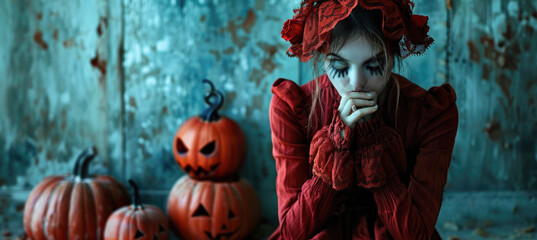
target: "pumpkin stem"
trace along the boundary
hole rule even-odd
[[[204,83],[208,83],[211,88],[210,92],[206,93],[204,97],[205,102],[209,105],[209,106],[200,116],[202,120],[209,121],[215,121],[219,119],[220,117],[218,113],[218,110],[222,107],[224,99],[223,95],[220,91],[215,89],[214,85],[210,80],[204,79],[201,81]],[[216,100],[212,102],[211,103],[211,99],[213,99],[216,98]]]
[[[133,197],[133,201],[135,208],[138,207],[143,208],[141,201],[140,196],[139,190],[135,182],[131,179],[128,179],[129,183],[132,187],[134,191]]]
[[[78,157],[75,163],[75,168],[74,166],[73,174],[75,177],[79,177],[82,179],[86,178],[88,174],[87,171],[88,166],[90,161],[97,155],[97,150],[95,146],[91,146],[83,150],[81,154]]]

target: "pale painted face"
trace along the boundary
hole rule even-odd
[[[389,77],[384,75],[385,56],[383,51],[375,46],[364,38],[352,38],[336,53],[331,53],[327,55],[324,65],[326,72],[330,80],[341,96],[353,91],[368,92],[375,91],[379,96],[387,84]]]

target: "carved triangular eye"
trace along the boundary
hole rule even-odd
[[[228,219],[230,219],[236,217],[236,216],[231,210],[230,208],[228,215]]]
[[[166,232],[164,228],[163,229],[162,225],[159,224],[159,232],[161,233],[165,233]]]
[[[176,144],[176,146],[175,146],[179,155],[184,156],[188,151],[188,149],[185,145],[181,139],[182,138],[178,138]]]
[[[206,157],[209,157],[213,152],[214,154],[215,148],[216,146],[215,141],[212,141],[208,143],[199,151]]]
[[[205,216],[210,216],[208,212],[203,206],[203,205],[200,204],[192,216],[192,217]]]
[[[227,227],[224,223],[222,226],[222,230],[228,229],[227,228]]]
[[[158,240],[159,239],[157,234],[155,232],[153,239],[151,240]]]
[[[134,237],[135,239],[140,238],[145,236],[146,235],[139,230],[138,229]]]

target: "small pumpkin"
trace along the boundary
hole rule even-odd
[[[214,85],[210,81],[205,79],[203,82],[209,84],[211,88],[210,92],[205,95],[205,102],[210,105],[200,116],[196,116],[189,119],[179,128],[175,135],[173,142],[173,153],[176,161],[183,170],[192,177],[198,179],[211,179],[215,180],[227,178],[236,174],[244,162],[246,150],[246,142],[244,134],[238,124],[229,118],[220,116],[217,111],[223,105],[223,94],[219,91],[214,89]]]
[[[225,182],[199,181],[183,175],[175,184],[170,193],[168,200],[168,213],[171,223],[172,229],[183,239],[226,239],[230,240],[235,239],[243,239],[248,236],[254,231],[258,224],[260,219],[260,205],[258,197],[252,186],[245,180],[240,180]]]
[[[128,180],[134,191],[132,205],[123,207],[115,211],[107,220],[104,240],[157,240],[155,239],[166,240],[169,238],[169,228],[167,216],[156,206],[148,205],[142,205],[138,188],[134,181]]]
[[[112,177],[106,176],[98,176],[92,177],[88,175],[88,166],[90,162],[97,154],[97,148],[91,147],[84,150],[77,158],[72,175],[50,176],[43,179],[31,192],[25,204],[23,223],[29,239],[86,239],[90,240],[103,239],[103,232],[107,218],[116,209],[129,203],[128,193],[122,185]]]

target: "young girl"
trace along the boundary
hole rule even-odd
[[[289,80],[279,79],[272,86],[273,97],[270,108],[270,117],[274,156],[277,170],[276,191],[278,196],[279,226],[269,239],[441,239],[435,227],[440,208],[458,124],[458,115],[455,92],[449,84],[425,90],[401,76],[391,72],[396,61],[409,55],[423,53],[434,40],[428,36],[427,17],[412,14],[413,3],[407,0],[303,0],[294,17],[286,22],[281,36],[292,44],[287,53],[305,62],[312,61],[314,68],[325,70],[324,74],[301,86]]]

